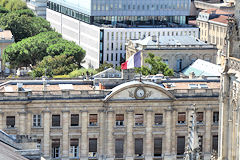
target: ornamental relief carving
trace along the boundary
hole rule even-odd
[[[134,90],[128,91],[129,95],[130,98],[134,98],[137,99],[136,96],[136,89]],[[146,92],[143,99],[148,98],[152,95],[152,91],[144,91]],[[138,89],[138,88],[137,87],[137,89]],[[139,99],[140,99],[140,98],[139,97]]]
[[[230,58],[229,60],[230,60],[228,67],[234,69],[234,70],[238,70],[239,72],[240,68],[240,61],[235,60]]]

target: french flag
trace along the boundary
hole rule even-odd
[[[136,67],[139,68],[141,67],[141,51],[140,51],[136,53],[130,57],[129,58],[127,61],[121,64],[121,69],[131,69]]]

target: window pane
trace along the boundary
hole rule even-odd
[[[52,126],[60,126],[60,115],[52,115]]]
[[[7,116],[6,119],[6,123],[7,127],[15,127],[15,116]]]
[[[115,142],[115,158],[123,158],[123,154],[124,140],[122,139],[116,139]]]
[[[116,114],[116,121],[124,121],[124,114]]]
[[[79,124],[79,114],[71,114],[71,126],[78,126]]]
[[[154,141],[154,156],[161,156],[162,154],[162,138],[155,138]]]
[[[163,114],[155,114],[155,125],[161,125],[163,121]]]
[[[218,150],[218,136],[214,135],[216,136],[213,136],[212,143],[212,150],[217,152]]]
[[[89,139],[89,152],[97,152],[97,139],[95,138],[91,138],[93,139]]]
[[[201,123],[202,121],[203,123],[203,112],[197,112],[197,121]]]
[[[143,123],[143,114],[135,114],[135,125],[142,125]]]
[[[185,137],[177,137],[177,155],[183,155],[185,150]]]
[[[137,154],[137,156],[141,156],[143,153],[143,139],[141,138],[136,138],[135,141],[135,154]]]

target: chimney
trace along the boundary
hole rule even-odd
[[[189,75],[189,79],[194,79],[195,77],[195,73],[193,72],[192,71]]]

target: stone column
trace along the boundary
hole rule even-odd
[[[99,115],[99,119],[100,133],[99,139],[98,154],[98,159],[101,160],[106,159],[105,148],[106,150],[105,133],[106,128],[105,119],[105,110],[103,109],[99,110],[98,111]]]
[[[133,133],[134,119],[134,115],[133,117],[134,111],[131,109],[127,110],[126,109],[127,115],[127,129],[126,144],[127,144],[126,147],[127,145],[126,150],[126,160],[133,160],[134,158],[134,140]]]
[[[171,106],[169,107],[166,109],[165,108],[166,122],[165,129],[166,127],[165,132],[166,130],[165,137],[165,151],[164,160],[173,160],[173,156],[171,154],[171,141],[173,137],[172,136],[172,108]]]
[[[3,118],[4,120],[4,112],[0,111],[0,130],[3,130],[5,128]]]
[[[62,141],[62,160],[64,160],[68,159],[69,155],[68,152],[69,154],[69,145],[70,147],[69,140],[69,112],[71,111],[67,110],[63,110],[62,113],[62,130],[63,134]]]
[[[32,112],[30,111],[28,111],[26,117],[27,115],[26,129],[26,133],[27,135],[31,135],[31,130],[33,121],[32,118]],[[41,125],[43,128],[43,118],[41,118]]]
[[[147,109],[145,110],[146,116],[146,139],[145,146],[146,144],[145,153],[145,160],[152,160],[153,158],[153,144],[152,125],[153,127],[152,118],[152,114],[153,110],[151,109]]]
[[[26,112],[24,111],[20,112],[19,113],[19,135],[25,135],[26,133],[26,125],[25,121],[26,117]]]
[[[176,140],[176,127],[178,114],[177,116],[177,110],[175,109],[173,109],[172,116],[172,154],[175,160],[176,158],[177,150],[176,149],[177,145]]]
[[[109,160],[114,160],[114,153],[115,155],[114,147],[114,143],[113,130],[114,122],[113,124],[114,120],[114,111],[111,109],[110,108],[107,112],[107,155],[106,159]]]
[[[219,117],[219,135],[218,139],[219,139],[218,143],[219,145],[218,154],[219,160],[223,160],[227,159],[228,153],[228,116],[228,112],[229,102],[228,104],[229,98],[229,89],[230,91],[229,84],[229,77],[227,73],[222,73],[222,79],[220,96],[220,100]]]
[[[82,110],[81,113],[81,133],[82,131],[81,136],[81,142],[80,157],[81,160],[88,160],[88,134],[87,136],[88,130],[88,111],[86,110]]]
[[[50,115],[51,111],[50,113],[49,109],[45,110],[43,112],[43,125],[44,129],[43,140],[43,157],[47,159],[50,159],[50,125],[51,125],[50,121],[51,121],[50,119]]]
[[[204,148],[205,146],[204,156],[204,160],[210,160],[211,158],[211,145],[212,143],[211,138],[212,140],[211,136],[212,136],[211,132],[212,128],[211,130],[212,126],[212,108],[210,108],[210,106],[207,108],[205,108],[205,125],[206,123],[205,127],[206,131],[205,129],[205,143]]]

